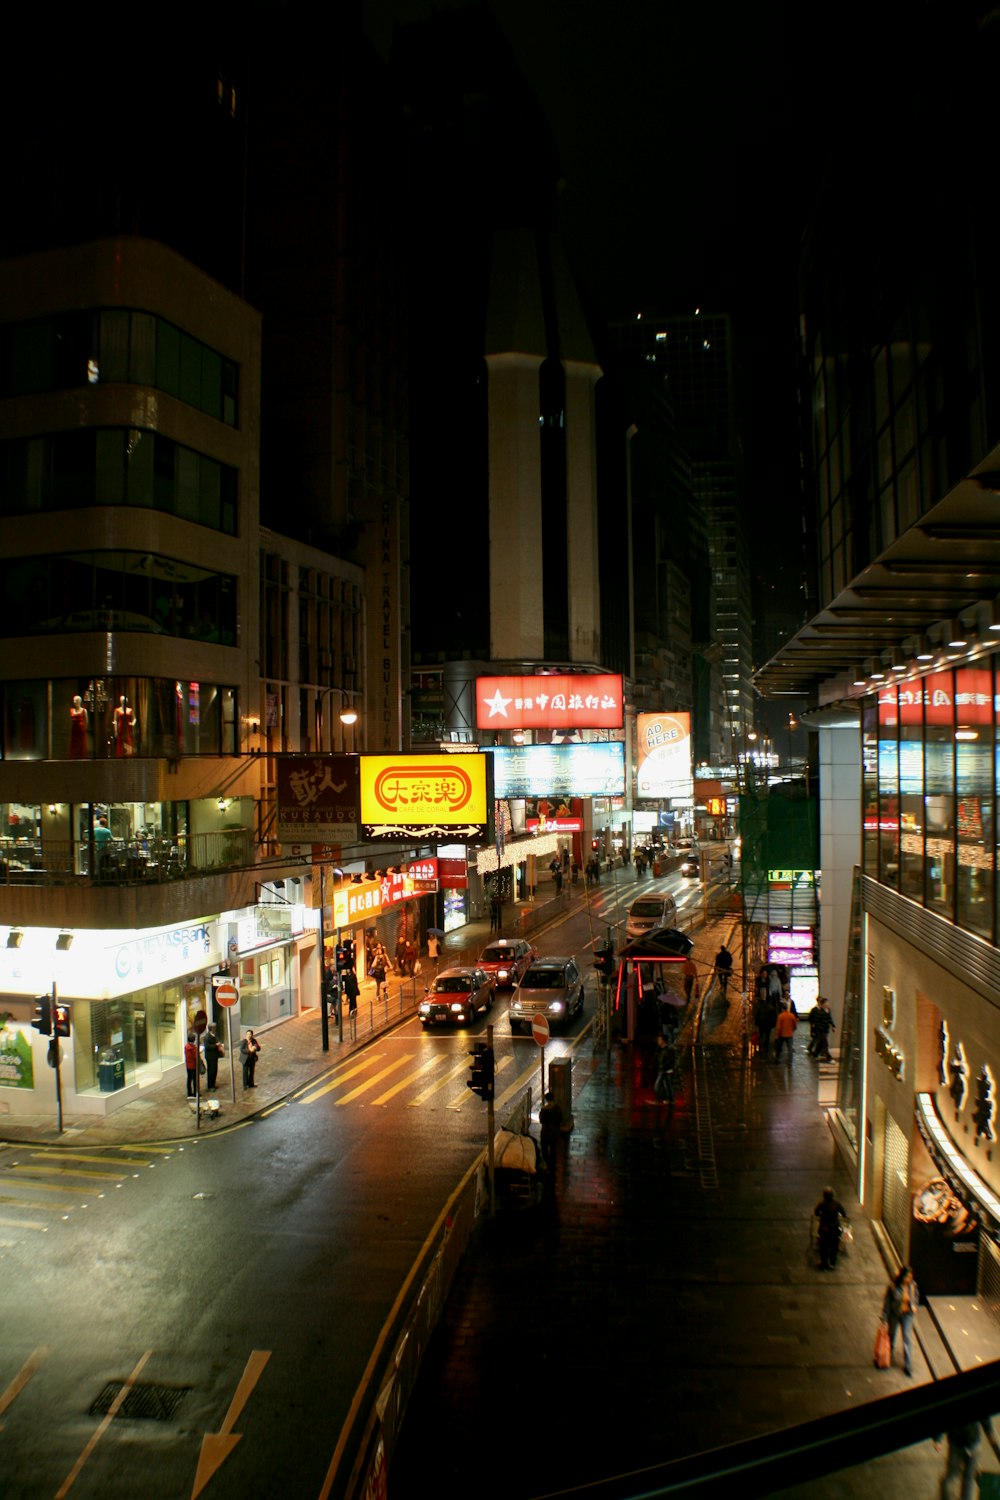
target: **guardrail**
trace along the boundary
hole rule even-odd
[[[254,867],[253,831],[244,827],[194,834],[179,835],[175,838],[114,839],[93,845],[93,871],[91,867],[91,846],[85,842],[51,841],[12,843],[0,849],[0,886],[36,886],[156,884],[205,876],[225,870]]]

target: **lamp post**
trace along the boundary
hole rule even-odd
[[[324,988],[326,968],[324,915],[324,904],[327,863],[321,862],[319,869],[320,884],[319,903],[320,968],[319,979],[319,996],[321,1020],[322,1051],[329,1052],[329,1019]],[[359,719],[358,710],[353,706],[354,700],[360,698],[360,693],[334,684],[320,690],[316,702],[316,747],[322,752],[322,725],[324,700],[332,693],[340,693],[343,704],[339,716],[340,722],[346,726],[354,725]],[[341,974],[335,969],[335,982],[338,988],[338,1040],[343,1041],[343,996],[339,991]],[[341,933],[338,926],[335,937],[335,944],[339,947],[341,940]]]

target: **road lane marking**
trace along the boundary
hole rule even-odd
[[[178,1149],[174,1146],[159,1146],[151,1144],[143,1144],[141,1145],[122,1145],[116,1149],[127,1152],[141,1152],[144,1154],[150,1154],[171,1155]]]
[[[16,1376],[0,1396],[0,1418],[4,1414],[43,1363],[50,1351],[50,1346],[37,1346],[27,1358]],[[0,1421],[0,1429],[4,1425]]]
[[[17,1185],[20,1191],[27,1190],[55,1193],[65,1193],[68,1184],[63,1183],[59,1184],[39,1181],[33,1181],[22,1176],[17,1178]]]
[[[252,1351],[219,1432],[215,1434],[205,1434],[203,1438],[192,1493],[192,1500],[197,1497],[241,1439],[242,1434],[234,1434],[232,1430],[270,1357],[271,1351]]]
[[[0,1203],[8,1207],[28,1208],[37,1211],[47,1211],[52,1212],[69,1211],[76,1206],[75,1200],[65,1200],[54,1202],[50,1200],[36,1200],[28,1198],[19,1198],[5,1194],[0,1194]]]
[[[300,1097],[300,1103],[309,1104],[314,1102],[353,1077],[365,1071],[376,1063],[382,1060],[382,1054],[369,1054],[332,1079],[321,1087]]]
[[[84,1467],[95,1447],[122,1406],[153,1351],[148,1349],[138,1362],[110,1406],[108,1411],[86,1445],[60,1489],[56,1493],[55,1500],[63,1500]]]
[[[398,1082],[382,1095],[371,1102],[375,1105],[383,1105],[422,1075],[437,1067],[441,1059],[438,1057],[434,1057]]]
[[[60,1150],[54,1151],[38,1151],[31,1154],[30,1160],[43,1159],[51,1159],[66,1160],[93,1163],[102,1163],[117,1166],[123,1165],[121,1157],[102,1156],[89,1153],[77,1153]],[[148,1163],[140,1161],[129,1164],[142,1165],[148,1165]]]
[[[337,1107],[341,1107],[351,1102],[372,1088],[383,1079],[398,1071],[402,1067],[412,1060],[412,1055],[406,1055],[389,1064],[336,1102]]]

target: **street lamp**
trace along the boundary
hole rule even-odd
[[[324,700],[332,693],[339,693],[343,701],[339,714],[340,722],[346,726],[354,725],[358,721],[359,715],[358,710],[353,706],[354,700],[360,699],[361,693],[335,685],[331,685],[319,691],[316,701],[316,741],[317,749],[322,749],[322,725]]]

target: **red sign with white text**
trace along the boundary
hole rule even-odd
[[[879,722],[884,727],[893,727],[898,723],[906,725],[919,725],[925,715],[927,724],[951,726],[989,724],[994,716],[992,671],[981,668],[960,668],[929,674],[925,677],[882,689],[879,695]]]
[[[477,728],[497,730],[540,729],[569,730],[588,728],[620,728],[623,724],[623,688],[621,675],[544,674],[531,676],[479,677],[476,682]]]

